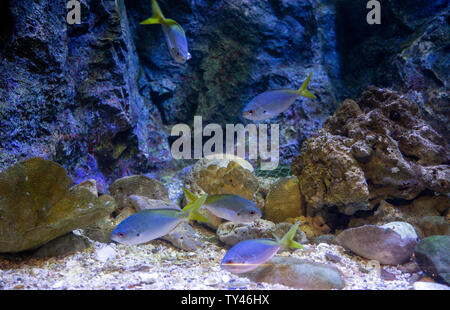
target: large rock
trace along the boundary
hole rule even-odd
[[[417,105],[394,91],[369,87],[357,102],[350,100],[345,100],[337,111],[326,122],[322,130],[304,144],[303,152],[295,159],[292,165],[293,173],[298,176],[301,190],[309,207],[317,210],[337,206],[340,212],[351,215],[360,210],[371,210],[380,200],[391,199],[413,200],[426,189],[443,194],[450,192],[450,168],[448,164],[450,160],[450,149],[446,140],[435,131],[422,119]]]
[[[415,247],[414,252],[416,261],[425,273],[439,281],[448,285],[450,285],[450,236],[441,236],[437,235],[428,237],[420,241]]]
[[[275,257],[262,266],[255,270],[242,275],[256,282],[265,282],[275,284],[275,283],[306,290],[323,290],[340,289],[344,288],[345,284],[344,278],[342,272],[334,266],[329,264],[323,264],[295,258],[291,257]]]
[[[344,247],[365,258],[378,261],[382,264],[388,264],[393,265],[402,264],[408,261],[411,257],[413,253],[414,247],[417,243],[417,236],[415,230],[410,224],[403,222],[392,222],[382,226],[366,225],[359,227],[346,229],[337,236],[337,241]]]
[[[272,185],[268,194],[265,200],[264,217],[266,219],[277,223],[285,221],[289,218],[293,218],[298,217],[304,214],[304,210],[302,210],[301,195],[297,177],[280,178],[280,180]]]
[[[17,164],[0,173],[0,233],[0,252],[17,252],[38,247],[77,228],[84,228],[109,215],[114,209],[114,204],[110,199],[98,198],[84,187],[69,189],[73,182],[63,167],[54,162],[38,158],[32,158]]]
[[[255,202],[260,209],[264,209],[264,200],[263,195],[259,189],[260,187],[257,179],[250,170],[251,166],[249,163],[239,158],[234,160],[229,158],[225,159],[219,159],[211,158],[197,161],[190,171],[185,181],[185,187],[187,188],[199,197],[205,193],[209,195],[224,194],[235,194]],[[203,207],[199,212],[209,219],[209,223],[207,225],[216,230],[222,221],[222,220]]]

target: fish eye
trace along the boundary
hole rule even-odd
[[[140,235],[140,233],[136,233],[136,236],[139,237]]]
[[[237,214],[237,216],[240,216],[241,215],[239,211]]]
[[[267,111],[265,110],[262,112],[265,114],[267,114]]]
[[[118,233],[118,236],[123,237],[124,237],[124,233]]]
[[[252,114],[253,112],[253,110],[249,110],[248,113]]]
[[[250,216],[251,215],[254,215],[255,213],[255,211],[249,211]]]

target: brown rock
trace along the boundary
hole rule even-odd
[[[301,191],[308,206],[317,209],[336,205],[341,212],[350,215],[359,210],[371,210],[380,200],[391,199],[413,200],[426,189],[443,194],[450,192],[450,149],[447,141],[432,129],[420,116],[418,106],[395,92],[388,90],[369,87],[357,102],[350,100],[345,100],[333,116],[328,119],[319,133],[305,142],[302,152],[293,162],[292,171],[299,178]]]
[[[208,160],[204,159],[196,163],[189,173],[185,181],[185,187],[187,188],[199,197],[206,193],[210,195],[223,194],[236,194],[255,202],[262,211],[264,204],[264,200],[259,190],[259,185],[258,181],[251,171],[241,166],[238,162],[230,160],[219,161],[215,160]],[[207,225],[216,230],[222,220],[207,210],[202,210],[199,212],[211,220]]]
[[[17,252],[38,247],[58,237],[77,229],[86,227],[107,216],[113,211],[114,207],[112,203],[99,198],[85,188],[70,188],[73,182],[63,167],[54,162],[38,158],[31,158],[15,165],[0,173],[0,233],[0,252]]]
[[[300,190],[297,177],[286,177],[273,184],[267,196],[265,201],[264,218],[277,223],[282,222],[289,218],[293,218],[301,216],[304,212],[302,211]]]
[[[145,197],[152,199],[164,200],[170,202],[167,189],[165,187],[162,183],[154,179],[141,175],[134,175],[121,178],[114,181],[109,188],[111,195],[114,197],[118,204],[118,208],[121,209],[125,207],[125,201],[128,196],[133,195],[137,195]]]

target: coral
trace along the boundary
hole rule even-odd
[[[358,101],[345,100],[337,111],[324,123],[324,128],[306,142],[302,152],[292,164],[292,172],[299,177],[301,191],[308,205],[314,209],[320,209],[326,206],[337,206],[342,213],[351,215],[360,210],[370,210],[380,201],[386,199],[396,199],[411,200],[419,196],[425,189],[444,194],[450,192],[450,154],[447,142],[422,119],[417,105],[393,91],[371,87],[366,90]]]

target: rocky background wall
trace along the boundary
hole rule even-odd
[[[0,59],[0,169],[4,169],[17,161],[34,156],[41,156],[62,164],[77,181],[90,177],[95,178],[103,191],[111,180],[124,175],[155,171],[173,166],[170,155],[169,126],[182,122],[191,124],[195,115],[202,115],[204,122],[227,123],[245,122],[239,115],[239,110],[255,95],[269,88],[282,87],[298,87],[309,73],[313,72],[311,88],[318,96],[317,100],[299,100],[286,112],[271,122],[282,122],[282,157],[288,164],[299,150],[301,142],[319,128],[345,98],[357,98],[368,84],[399,90],[416,102],[426,121],[448,140],[448,50],[449,34],[447,2],[438,0],[405,5],[403,1],[383,1],[381,25],[367,25],[365,3],[356,1],[292,1],[249,1],[239,0],[217,1],[161,1],[160,6],[167,16],[175,18],[185,29],[193,58],[186,65],[177,65],[170,59],[160,26],[143,26],[138,23],[151,14],[150,1],[129,0],[125,1],[99,0],[82,0],[82,24],[69,26],[64,19],[67,13],[64,1],[5,1],[1,2]]]

